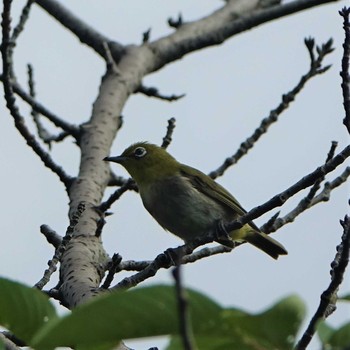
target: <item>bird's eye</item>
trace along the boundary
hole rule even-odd
[[[134,154],[135,158],[139,159],[140,158],[144,157],[147,153],[146,149],[143,147],[138,147],[134,150]]]

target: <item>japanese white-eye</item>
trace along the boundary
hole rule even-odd
[[[139,142],[128,147],[120,156],[103,158],[104,160],[119,163],[128,171],[137,184],[144,206],[148,211],[162,227],[188,242],[194,239],[210,233],[214,234],[218,228],[218,223],[224,224],[230,222],[246,213],[237,200],[224,188],[207,175],[196,169],[180,163],[163,148],[146,142]],[[260,249],[275,259],[287,253],[286,249],[277,241],[260,231],[252,221],[239,229],[228,233],[233,241],[246,241]],[[218,239],[219,243],[230,246],[231,245]]]

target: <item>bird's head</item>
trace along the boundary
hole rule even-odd
[[[139,142],[127,147],[120,156],[103,158],[104,160],[121,164],[129,173],[139,186],[146,185],[165,177],[174,175],[179,168],[179,163],[163,148],[147,142]]]

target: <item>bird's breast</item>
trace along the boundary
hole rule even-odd
[[[222,219],[225,215],[225,209],[218,203],[194,187],[192,185],[188,179],[180,176],[175,176],[160,180],[142,189],[140,192],[143,203],[145,207],[161,226],[186,241],[190,240],[201,235],[211,232],[217,226],[217,220]]]

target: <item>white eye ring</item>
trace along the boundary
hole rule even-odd
[[[146,149],[143,147],[138,147],[134,150],[134,154],[135,158],[139,159],[145,156],[147,153]]]

